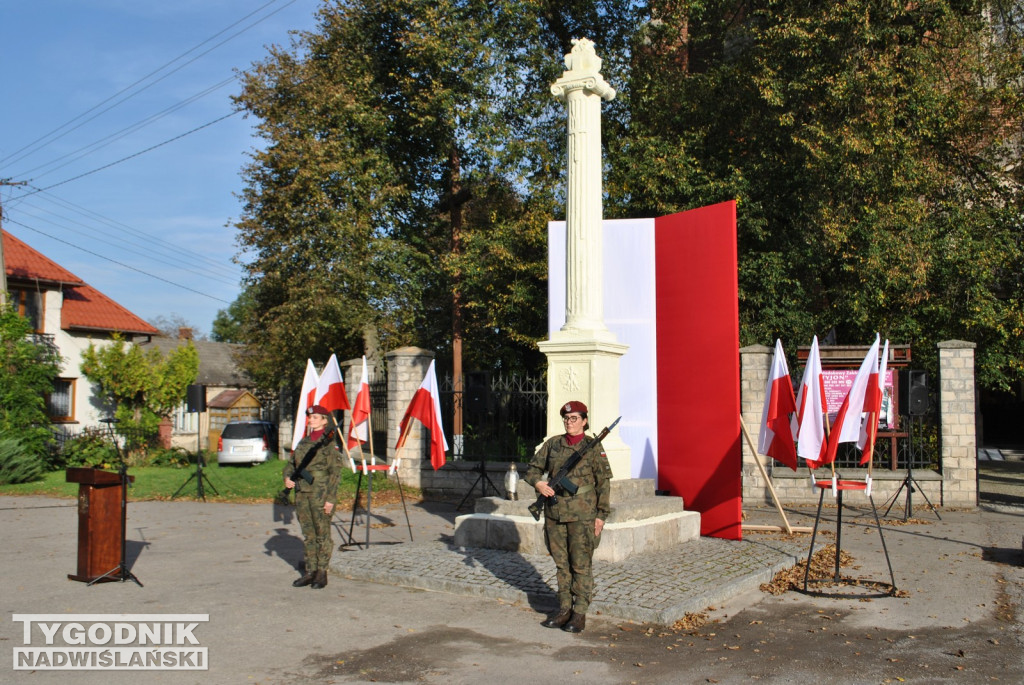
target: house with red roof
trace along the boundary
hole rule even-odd
[[[63,359],[61,373],[46,404],[53,423],[73,425],[75,429],[98,426],[100,419],[110,416],[111,408],[95,395],[93,386],[80,373],[81,354],[91,344],[100,345],[111,340],[112,334],[117,333],[129,341],[147,341],[160,333],[156,328],[6,231],[2,231],[3,252],[8,291],[13,306],[32,323],[36,338],[41,343],[55,346]]]

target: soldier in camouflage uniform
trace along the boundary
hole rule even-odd
[[[295,450],[291,461],[286,463],[283,474],[285,487],[294,488],[296,515],[300,523],[304,539],[305,555],[305,574],[292,583],[296,587],[310,586],[318,590],[327,585],[327,571],[333,548],[330,523],[338,492],[341,466],[340,454],[333,439],[329,439],[327,430],[328,412],[322,405],[315,405],[307,410],[308,423],[312,431],[300,441]],[[317,451],[305,469],[314,479],[310,484],[295,471],[312,449]]]
[[[604,523],[611,511],[609,503],[611,472],[602,444],[586,437],[584,431],[588,426],[586,404],[572,400],[559,409],[567,432],[545,442],[530,463],[525,479],[543,496],[557,495],[557,504],[545,504],[545,538],[548,549],[556,565],[559,610],[542,623],[545,627],[558,628],[574,633],[582,632],[585,627],[585,617],[594,592],[592,561],[594,549],[598,546]],[[542,478],[551,478],[575,451],[587,441],[591,441],[582,459],[566,477],[579,487],[575,496],[554,487]]]

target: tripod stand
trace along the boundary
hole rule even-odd
[[[478,474],[475,480],[459,504],[456,509],[460,511],[472,494],[477,484],[481,487],[480,497],[485,497],[487,494],[487,485],[489,484],[492,490],[499,496],[501,496],[501,492],[494,484],[489,477],[486,471],[486,463],[484,457],[481,456],[476,470]]]
[[[178,489],[172,496],[171,499],[176,498],[189,482],[196,478],[197,488],[197,496],[205,502],[204,482],[212,490],[214,495],[220,495],[203,471],[204,466],[204,462],[200,446],[200,436],[197,431],[196,470],[190,476]]]
[[[899,488],[888,502],[888,506],[884,513],[884,517],[888,515],[904,488],[906,489],[906,498],[903,521],[907,521],[913,509],[912,496],[915,491],[920,492],[939,521],[941,517],[927,495],[913,476],[913,446],[914,424],[920,422],[921,416],[909,417],[907,472]]]
[[[144,586],[139,580],[127,567],[126,542],[126,524],[127,490],[131,479],[127,474],[127,465],[124,455],[113,430],[113,425],[118,420],[113,418],[100,420],[107,424],[120,461],[118,471],[121,489],[120,530],[120,539],[121,543],[119,564],[112,569],[88,582],[87,587],[104,580],[119,581],[124,582],[131,579],[141,587]]]

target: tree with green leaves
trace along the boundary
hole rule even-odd
[[[870,340],[876,330],[895,341],[911,343],[916,359],[928,365],[938,341],[955,337],[978,343],[978,378],[985,387],[1005,387],[1024,376],[1024,331],[1021,138],[1024,127],[1021,3],[950,2],[884,3],[868,0],[835,3],[716,1],[652,2],[654,19],[637,39],[628,92],[630,123],[612,142],[609,190],[615,213],[657,215],[732,199],[738,202],[742,343],[769,343],[776,335],[796,344],[832,330],[841,344]]]
[[[211,339],[216,342],[237,343],[245,343],[246,322],[256,316],[255,303],[251,294],[248,290],[243,290],[235,300],[225,309],[218,310],[211,327]]]
[[[197,379],[199,363],[198,353],[190,340],[177,347],[165,356],[156,349],[144,351],[137,345],[130,343],[116,335],[109,344],[96,345],[91,343],[82,354],[81,370],[87,379],[98,386],[100,396],[105,396],[115,411],[114,415],[125,428],[137,429],[146,435],[155,434],[161,420],[172,413],[185,399],[188,386]]]
[[[625,47],[633,9],[624,3],[552,3],[466,0],[365,0],[324,5],[317,31],[299,36],[290,50],[273,49],[269,58],[246,73],[236,105],[260,119],[256,129],[267,144],[246,169],[243,215],[237,225],[249,275],[246,286],[261,313],[247,322],[248,372],[262,384],[285,375],[299,379],[306,357],[323,359],[334,349],[417,344],[437,350],[443,359],[456,360],[461,339],[467,366],[536,370],[541,360],[534,343],[546,333],[546,222],[559,217],[564,188],[564,112],[548,91],[575,36],[582,34]]]
[[[62,361],[56,348],[33,339],[31,323],[15,311],[9,304],[0,305],[0,438],[8,441],[4,450],[5,456],[16,452],[30,459],[42,460],[51,437],[50,422],[45,399],[54,389],[54,380],[58,377]]]

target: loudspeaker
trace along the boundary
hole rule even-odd
[[[192,413],[201,413],[206,411],[206,389],[205,385],[197,384],[187,386],[187,412]]]
[[[899,414],[910,416],[921,416],[927,413],[929,401],[928,394],[927,375],[925,371],[905,369],[900,371],[899,386]]]

